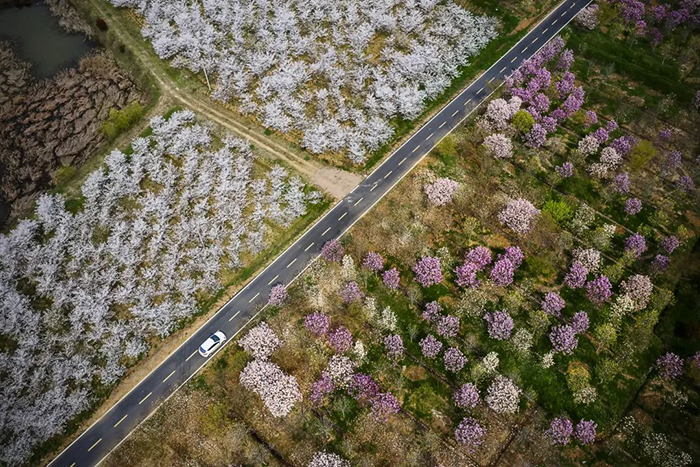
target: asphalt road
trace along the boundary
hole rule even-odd
[[[379,166],[361,183],[234,297],[162,363],[52,461],[49,465],[71,467],[93,466],[98,464],[164,401],[197,372],[211,357],[205,359],[198,354],[198,347],[213,331],[222,330],[230,340],[253,319],[266,303],[271,287],[277,284],[287,285],[303,271],[310,261],[318,256],[323,243],[340,236],[365,214],[385,195],[444,137],[451,132],[511,73],[558,33],[583,8],[592,0],[566,0],[490,68],[447,105]]]

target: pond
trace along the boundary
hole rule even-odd
[[[82,56],[93,49],[96,45],[80,34],[66,32],[59,25],[58,20],[44,3],[36,1],[27,6],[0,8],[0,40],[7,40],[13,44],[18,55],[24,60],[32,64],[31,71],[36,78],[47,78],[52,76],[62,69],[68,68],[76,64]]]

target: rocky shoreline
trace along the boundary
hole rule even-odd
[[[77,67],[65,70],[50,79],[33,81],[30,71],[30,66],[17,57],[8,42],[0,43],[0,168],[0,199],[11,208],[10,217],[27,209],[41,192],[53,186],[55,173],[60,167],[80,165],[97,151],[105,139],[101,131],[111,108],[122,108],[134,101],[144,102],[144,98],[134,83],[106,52],[99,52],[83,57]]]

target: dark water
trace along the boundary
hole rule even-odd
[[[83,55],[93,49],[95,45],[89,41],[81,34],[68,33],[61,29],[57,18],[51,15],[49,8],[45,4],[38,2],[32,2],[31,6],[21,7],[8,7],[0,8],[0,40],[8,40],[13,43],[17,54],[24,60],[32,64],[31,71],[33,75],[39,78],[51,77],[61,70],[75,65]]]

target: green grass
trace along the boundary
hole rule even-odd
[[[694,95],[693,89],[683,83],[680,73],[680,64],[671,59],[666,59],[646,42],[639,42],[633,45],[614,39],[597,29],[593,31],[585,31],[578,29],[575,34],[570,34],[567,45],[575,51],[577,55],[601,64],[614,64],[615,71],[650,88],[667,95],[674,94],[681,101],[690,102]],[[586,73],[579,69],[580,79],[586,79]]]
[[[137,101],[133,101],[125,107],[121,109],[114,108],[110,109],[108,119],[103,123],[102,131],[110,142],[117,138],[116,137],[125,132],[139,122],[144,114],[144,107]]]

